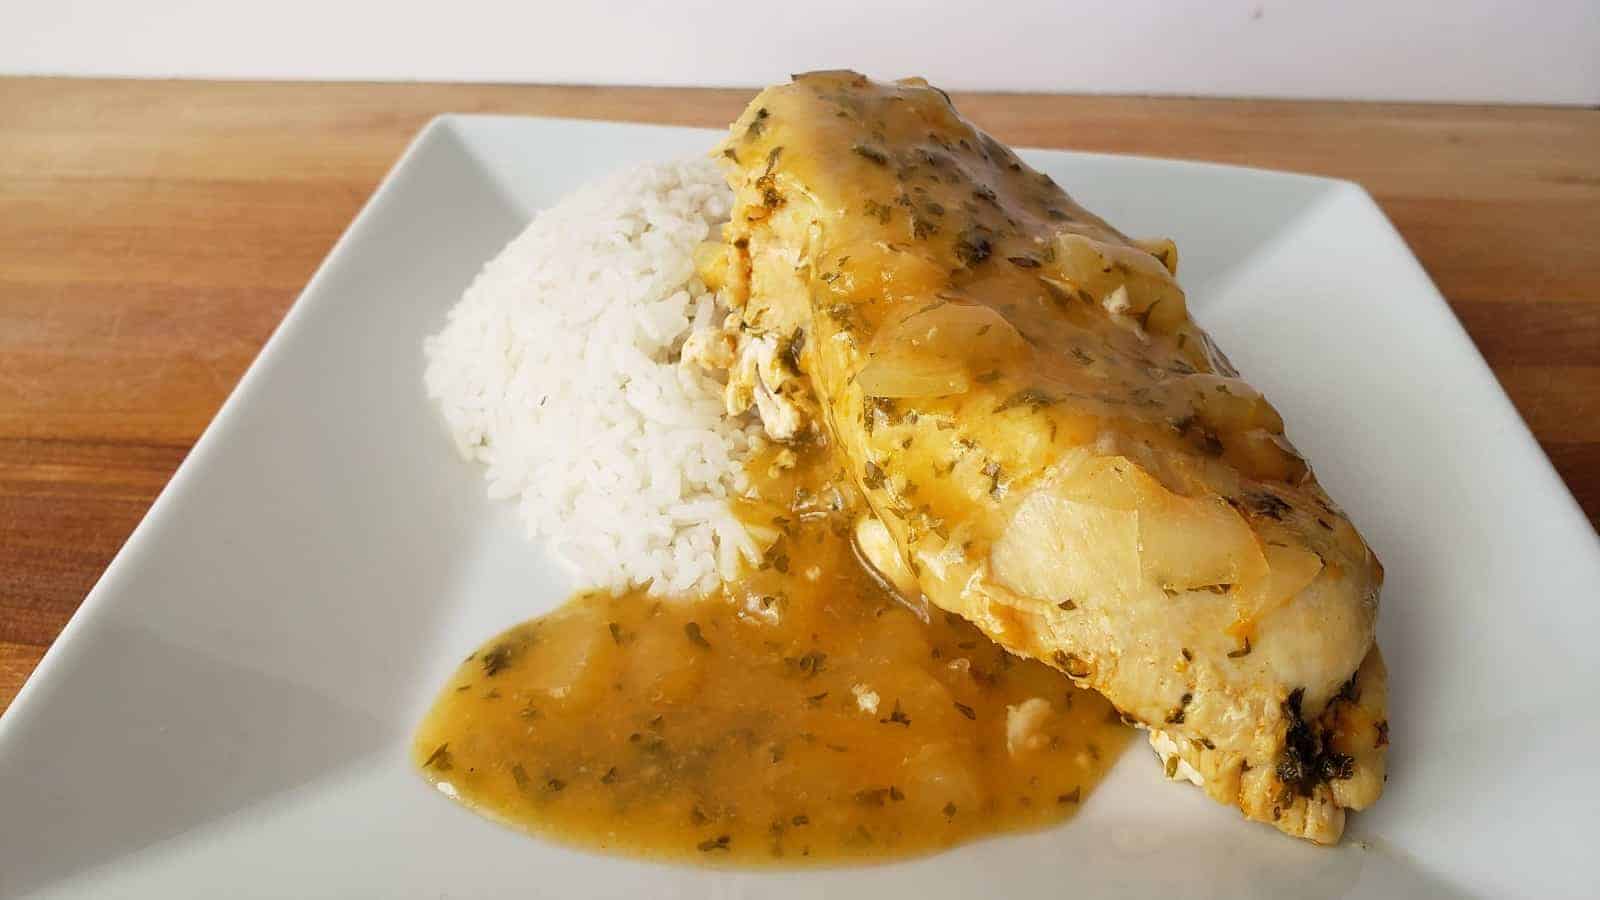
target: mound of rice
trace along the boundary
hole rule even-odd
[[[427,394],[438,402],[461,455],[483,464],[491,498],[516,498],[528,531],[570,566],[582,586],[619,590],[648,583],[656,594],[702,593],[736,572],[741,555],[754,559],[758,548],[729,509],[728,500],[749,490],[741,463],[759,444],[759,426],[723,416],[722,386],[695,366],[678,363],[678,351],[692,330],[712,327],[724,314],[694,274],[693,251],[727,217],[732,195],[709,160],[634,167],[584,188],[542,213],[481,272],[452,311],[443,330],[425,341]]]

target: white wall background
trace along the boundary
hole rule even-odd
[[[1125,0],[1099,3],[1058,0],[855,1],[847,0],[675,0],[522,0],[0,0],[0,73],[256,78],[487,81],[758,86],[810,68],[853,67],[883,78],[918,73],[949,87],[1011,90],[1600,104],[1600,0]]]

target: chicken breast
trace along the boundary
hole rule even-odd
[[[863,549],[895,583],[912,584],[937,606],[968,618],[1009,650],[1049,662],[1109,698],[1128,720],[1147,728],[1168,776],[1194,781],[1213,797],[1295,836],[1331,843],[1341,835],[1345,809],[1362,809],[1382,791],[1387,733],[1384,666],[1373,639],[1382,566],[1285,437],[1283,421],[1188,316],[1172,243],[1131,241],[957,114],[946,95],[918,80],[883,85],[851,72],[819,72],[760,93],[720,147],[737,200],[723,246],[705,255],[704,276],[730,300],[736,354],[751,361],[729,385],[730,409],[781,407],[776,438],[829,442],[844,459],[869,508]]]

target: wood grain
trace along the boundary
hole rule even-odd
[[[521,86],[225,83],[0,78],[0,711],[5,706],[153,500],[329,248],[415,132],[440,112],[492,112],[722,126],[741,109],[749,91]],[[969,95],[956,98],[966,113],[1013,144],[1198,159],[1294,170],[1358,180],[1374,194],[1448,298],[1593,521],[1600,521],[1600,252],[1600,113],[1593,110],[1022,95]]]

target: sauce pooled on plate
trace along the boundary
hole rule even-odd
[[[1042,826],[1071,816],[1117,756],[1129,734],[1107,702],[1041,663],[1013,657],[958,617],[899,599],[859,563],[850,538],[850,489],[837,487],[826,462],[809,453],[797,469],[771,469],[761,496],[793,498],[786,507],[747,505],[746,518],[783,531],[760,569],[706,597],[675,602],[636,592],[580,594],[558,611],[508,630],[471,655],[449,681],[415,736],[414,761],[440,789],[486,816],[566,843],[653,857],[725,864],[795,864],[914,855],[997,832]]]

